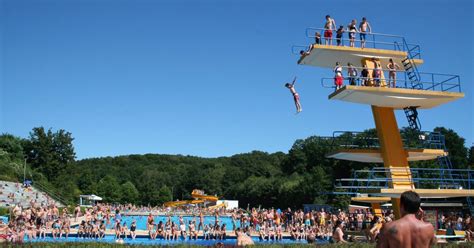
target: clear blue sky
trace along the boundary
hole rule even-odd
[[[0,131],[26,138],[33,127],[40,126],[65,129],[73,134],[78,158],[147,153],[185,154],[210,157],[230,155],[255,150],[288,152],[295,140],[313,135],[331,135],[334,130],[362,130],[375,127],[369,106],[326,100],[330,90],[320,87],[320,78],[330,76],[330,70],[296,65],[297,56],[291,54],[292,44],[306,44],[305,27],[322,27],[325,14],[331,14],[338,24],[346,24],[353,18],[367,17],[375,32],[405,35],[408,42],[421,44],[425,63],[419,70],[460,75],[465,98],[438,108],[421,111],[420,116],[425,131],[441,125],[451,128],[466,138],[469,146],[473,141],[473,6],[472,1],[384,1],[383,5],[370,1],[213,1],[77,0],[1,0],[1,44]],[[298,87],[304,111],[296,117],[291,95],[282,85],[295,75],[299,77]],[[400,126],[407,125],[402,113],[398,113]]]

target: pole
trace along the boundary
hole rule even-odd
[[[23,185],[25,183],[26,177],[26,164],[27,158],[25,155],[24,160],[24,169],[23,173],[24,171],[23,176]]]

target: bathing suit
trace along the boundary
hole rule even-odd
[[[294,96],[294,100],[297,101],[299,100],[299,94],[298,93],[294,93],[293,96]]]
[[[131,231],[135,231],[136,229],[136,225],[131,225],[130,230]]]
[[[331,38],[333,33],[332,34],[332,30],[325,30],[324,35],[325,38]]]
[[[355,24],[351,24],[350,23],[349,28],[350,33],[349,31],[349,37],[350,39],[354,39],[355,37],[356,28]]]

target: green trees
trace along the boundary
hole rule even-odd
[[[42,127],[33,128],[33,129],[28,140],[25,143],[24,150],[29,162],[33,168],[44,174],[48,179],[52,179],[64,173],[69,165],[74,162],[75,156],[74,148],[72,143],[73,139],[70,133],[61,129],[55,132],[50,129],[47,131]]]
[[[445,136],[445,141],[453,167],[453,168],[458,169],[463,169],[468,168],[468,150],[465,146],[465,139],[459,136],[456,132],[451,129],[447,129],[443,127],[437,127],[433,130],[436,132],[439,132]]]
[[[28,139],[22,139],[8,134],[0,135],[0,179],[21,181],[25,154],[32,169],[27,169],[27,174],[31,171],[34,180],[46,183],[71,202],[76,202],[78,194],[95,194],[101,196],[106,202],[160,205],[166,201],[191,198],[190,192],[195,188],[202,189],[207,193],[226,199],[239,199],[241,207],[270,207],[287,207],[298,208],[307,203],[329,204],[342,208],[350,202],[350,197],[332,194],[337,179],[350,177],[353,170],[373,167],[375,164],[360,163],[348,161],[328,159],[326,155],[353,135],[348,133],[343,134],[335,141],[316,136],[296,140],[288,152],[269,153],[258,151],[234,155],[230,157],[202,158],[193,156],[149,154],[85,159],[76,162],[72,135],[64,130],[53,131],[40,127],[33,129]],[[452,130],[444,128],[435,128],[446,136],[446,142],[455,168],[467,168],[474,165],[473,148],[468,149],[464,147],[464,139]],[[357,135],[356,142],[367,142],[377,135],[374,128]],[[437,167],[436,160],[411,163],[416,167]],[[417,139],[417,134],[406,128],[401,130],[404,139]]]

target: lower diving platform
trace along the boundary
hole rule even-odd
[[[367,203],[383,203],[391,201],[391,198],[389,197],[353,197],[352,196],[351,201]]]
[[[378,149],[341,149],[334,152],[327,154],[326,157],[329,158],[344,160],[360,162],[367,163],[384,163],[381,151]],[[405,150],[408,161],[420,161],[433,160],[439,157],[447,156],[449,154],[441,149],[407,149]]]
[[[442,91],[418,90],[413,89],[397,88],[374,87],[362,86],[346,85],[329,95],[329,100],[338,100],[355,103],[371,105],[381,107],[387,107],[395,109],[402,109],[411,106],[415,106],[421,109],[428,109],[463,98],[465,93]]]
[[[381,188],[377,189],[368,189],[364,191],[372,196],[382,197],[399,198],[402,193],[408,190],[414,191],[419,194],[421,198],[443,198],[466,197],[474,197],[474,190],[466,189],[406,189],[400,188],[396,189],[392,188]]]

